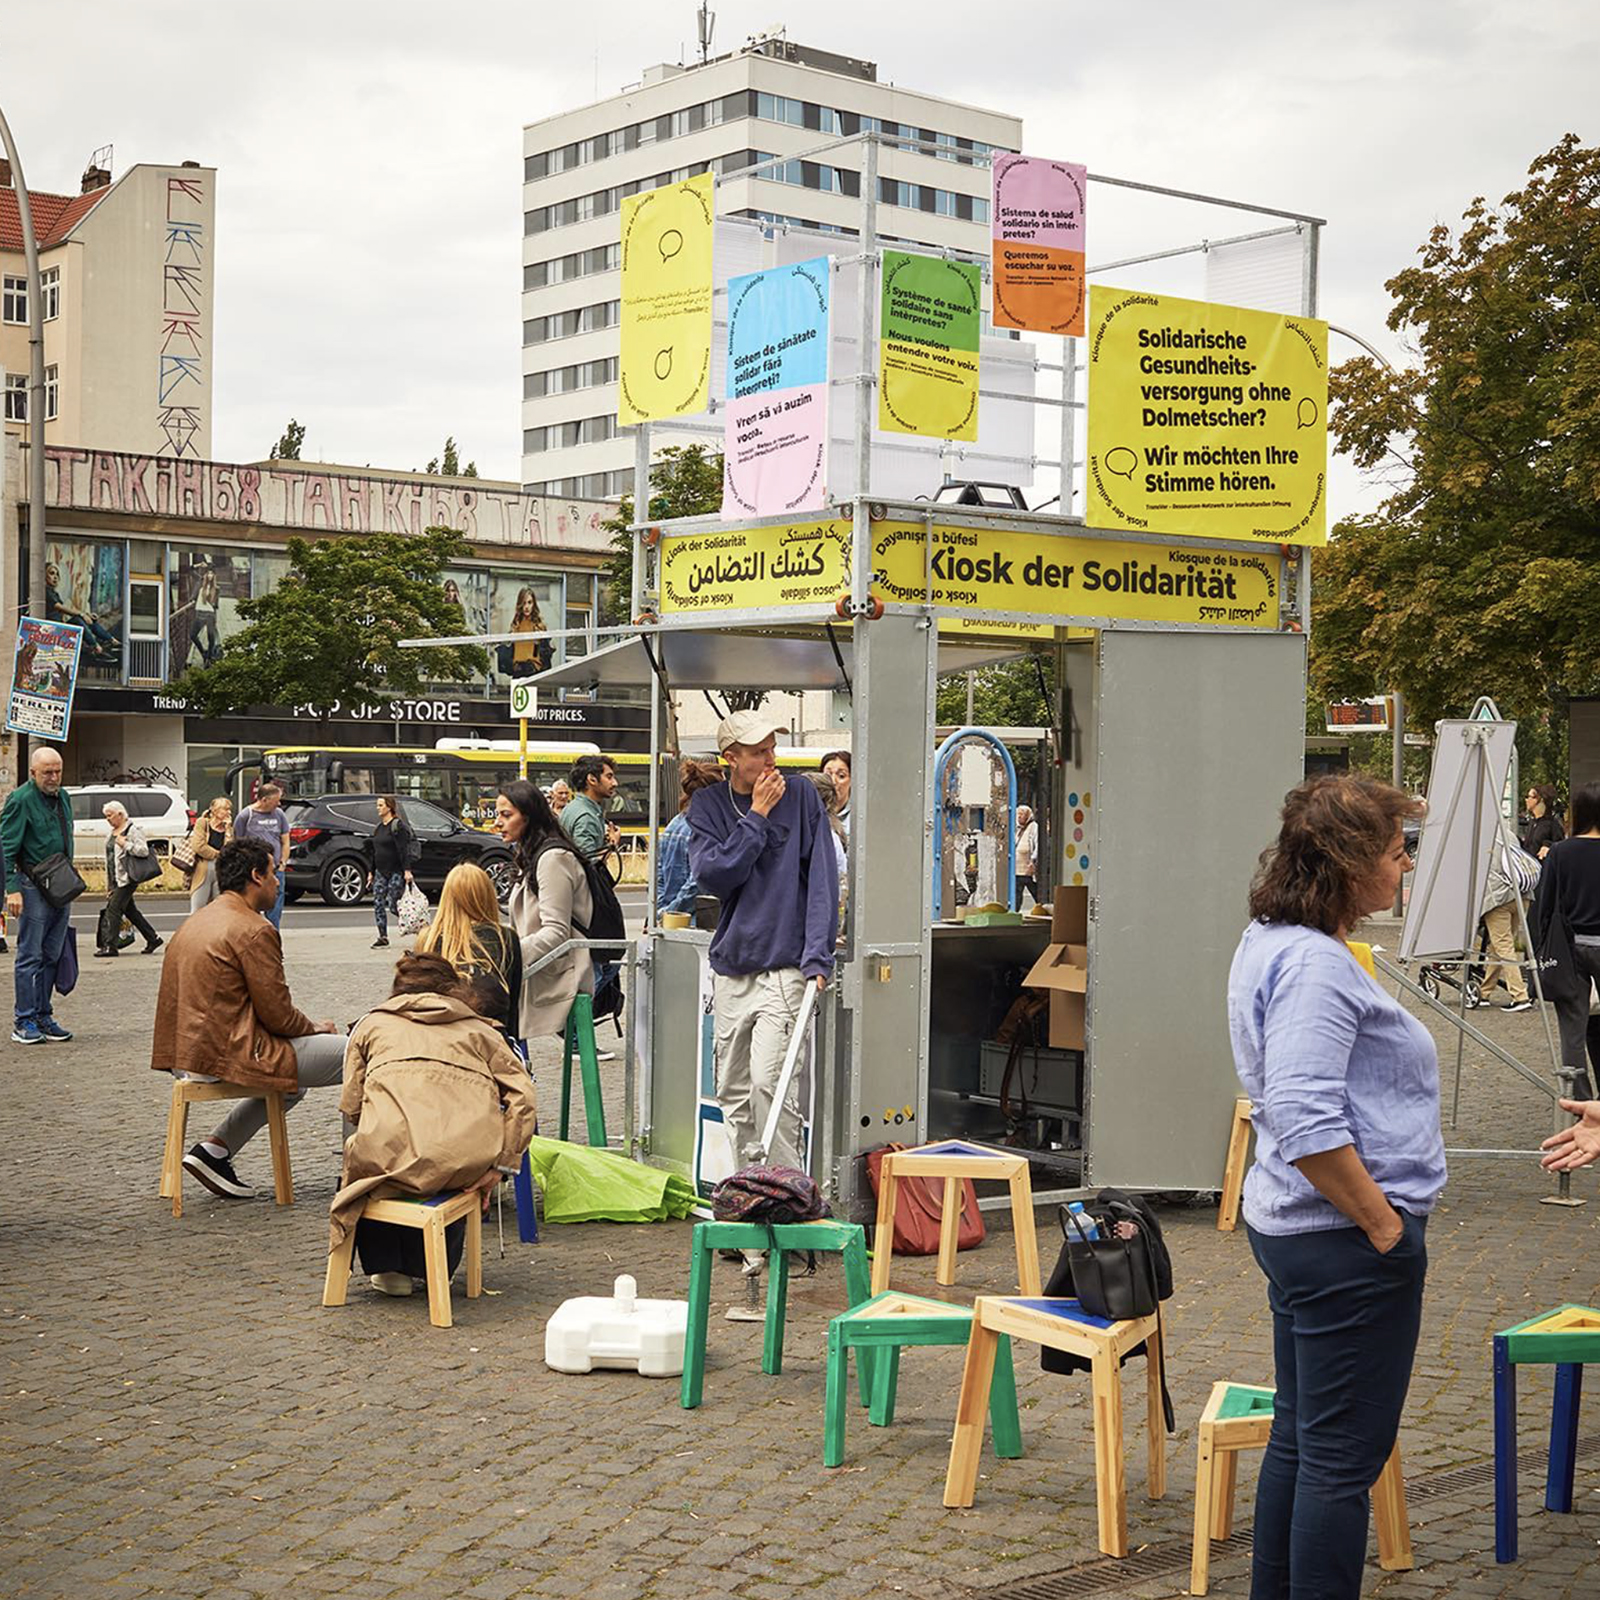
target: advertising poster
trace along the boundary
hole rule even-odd
[[[70,623],[85,630],[79,669],[85,677],[120,682],[122,658],[124,570],[124,547],[121,541],[101,543],[51,539],[46,545],[46,621]]]
[[[12,681],[7,703],[6,730],[62,741],[67,736],[84,632],[79,625],[24,617],[19,622],[15,645]]]
[[[723,518],[822,510],[825,504],[830,261],[824,257],[730,279],[729,292]]]
[[[850,586],[851,521],[845,519],[673,537],[661,542],[661,614],[718,611],[736,608],[833,604]]]
[[[931,597],[935,605],[970,608],[978,618],[995,611],[1065,618],[1133,620],[1277,629],[1280,558],[1276,552],[1236,552],[964,527],[934,525]],[[928,564],[922,524],[889,521],[873,524],[875,589],[885,601],[923,605],[928,594]]]
[[[1102,528],[1317,545],[1327,542],[1327,323],[1318,320],[1097,286],[1089,299],[1088,522]]]
[[[995,155],[992,166],[992,320],[995,326],[1075,337],[1084,334],[1086,309],[1085,230],[1087,171],[1085,166],[1022,155]]]
[[[489,633],[534,634],[563,628],[563,618],[560,579],[543,575],[497,570],[490,577]],[[501,684],[546,670],[561,660],[560,640],[533,639],[489,645],[492,677]]]
[[[880,336],[879,430],[952,440],[977,441],[981,271],[979,265],[884,250]]]
[[[219,547],[174,546],[171,551],[169,621],[169,676],[174,678],[192,666],[209,666],[219,658],[224,642],[245,626],[237,607],[251,596],[251,556],[246,552],[228,552]]]
[[[708,403],[712,329],[713,178],[709,173],[622,199],[621,225],[620,351],[618,421],[624,425],[705,411]]]

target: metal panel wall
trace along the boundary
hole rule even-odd
[[[1091,889],[1087,1177],[1094,1183],[1176,1190],[1220,1187],[1232,1102],[1238,1093],[1226,1023],[1226,985],[1230,961],[1245,922],[1248,885],[1258,857],[1275,835],[1283,795],[1300,780],[1303,765],[1305,642],[1300,634],[1214,635],[1177,632],[1106,632],[1101,636],[1097,731],[1098,859]]]

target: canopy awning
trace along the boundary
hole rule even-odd
[[[612,689],[649,689],[656,675],[648,653],[653,651],[671,690],[763,689],[773,691],[848,690],[855,677],[853,633],[847,625],[806,637],[768,632],[673,628],[655,631],[609,644],[588,655],[538,674],[532,681],[541,688]],[[937,653],[940,674],[974,670],[1015,656],[1028,649],[1028,642],[941,642]]]

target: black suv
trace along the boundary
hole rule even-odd
[[[370,867],[366,842],[377,826],[377,796],[334,794],[286,802],[284,809],[291,826],[285,899],[291,902],[312,889],[329,905],[352,906],[366,896]],[[498,836],[465,826],[440,807],[404,796],[398,802],[402,816],[416,835],[421,854],[411,869],[418,885],[434,900],[449,870],[462,861],[474,861],[489,874],[500,900],[505,902],[516,879],[510,849]]]

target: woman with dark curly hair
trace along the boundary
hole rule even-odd
[[[1418,1337],[1426,1262],[1425,1221],[1445,1183],[1436,1051],[1430,1032],[1362,970],[1345,941],[1360,919],[1391,906],[1410,862],[1401,825],[1421,808],[1408,795],[1367,777],[1319,777],[1288,793],[1277,842],[1264,853],[1249,898],[1250,916],[1229,973],[1228,1015],[1237,1072],[1253,1104],[1258,1149],[1242,1201],[1252,1249],[1268,1281],[1276,1368],[1276,1408],[1256,1500],[1252,1599],[1359,1596],[1371,1490],[1394,1446]]]

